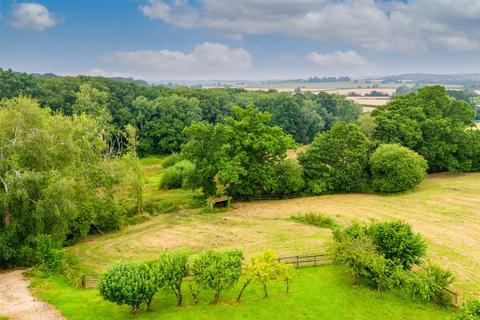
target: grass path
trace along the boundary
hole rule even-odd
[[[80,243],[66,250],[81,261],[84,271],[101,271],[111,264],[124,259],[145,259],[156,256],[161,249],[185,248],[194,253],[207,248],[241,248],[247,256],[255,252],[269,248],[278,251],[280,255],[319,253],[327,251],[331,236],[330,230],[317,228],[296,223],[290,220],[290,216],[299,213],[315,212],[324,214],[333,218],[339,223],[345,225],[354,220],[385,219],[398,218],[408,222],[428,240],[429,254],[432,260],[452,270],[457,278],[454,289],[463,294],[480,296],[480,173],[473,174],[438,174],[429,176],[415,191],[406,194],[391,196],[356,194],[348,194],[234,204],[236,209],[220,214],[197,214],[197,210],[184,210],[179,213],[165,214],[153,218],[142,224],[129,227],[121,231],[103,236],[92,236]]]

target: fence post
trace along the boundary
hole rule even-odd
[[[85,288],[86,288],[86,276],[84,275],[82,275],[82,287]]]
[[[299,266],[299,257],[297,254],[296,259],[296,265],[298,269]]]
[[[314,266],[316,266],[316,256],[314,256]]]

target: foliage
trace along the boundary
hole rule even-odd
[[[463,134],[459,142],[458,147],[457,158],[460,164],[459,170],[465,172],[476,172],[480,171],[480,130],[476,129],[467,129]]]
[[[182,160],[180,154],[176,153],[172,153],[172,154],[168,156],[162,161],[162,165],[165,169],[174,165]]]
[[[309,225],[325,228],[329,228],[333,229],[339,226],[337,224],[331,217],[328,217],[322,214],[314,213],[307,213],[305,214],[300,214],[292,216],[291,217],[292,220]]]
[[[420,89],[416,92],[397,97],[386,105],[375,109],[372,113],[377,124],[374,134],[375,139],[382,143],[398,143],[417,152],[427,160],[429,168],[429,172],[456,171],[462,170],[467,159],[463,159],[458,156],[459,146],[464,134],[465,129],[473,124],[475,113],[471,105],[464,101],[449,98],[444,87],[435,86]]]
[[[195,281],[200,288],[215,290],[214,302],[217,303],[219,301],[221,291],[231,288],[237,283],[240,277],[243,259],[243,255],[241,251],[236,250],[220,252],[210,250],[200,254],[194,261],[191,267],[191,271]]]
[[[375,131],[376,125],[375,119],[372,115],[370,111],[365,113],[361,114],[358,118],[356,123],[367,138],[372,139]]]
[[[279,258],[275,252],[271,250],[267,250],[262,253],[251,256],[250,263],[246,267],[245,273],[247,279],[237,298],[237,302],[239,302],[246,287],[251,281],[255,281],[260,282],[263,286],[264,298],[268,298],[268,293],[267,286],[269,282],[279,279],[288,281],[289,274],[289,270],[292,266],[278,260]]]
[[[334,247],[334,258],[336,262],[347,266],[352,274],[355,278],[380,291],[400,286],[403,280],[404,272],[402,268],[391,261],[385,258],[382,254],[378,252],[372,240],[364,234],[354,237],[348,237],[337,238]]]
[[[463,303],[459,310],[458,311],[452,319],[453,320],[480,320],[480,300],[476,299],[472,299]]]
[[[425,255],[426,247],[425,242],[419,234],[413,233],[411,226],[400,221],[394,221],[390,222],[374,222],[370,224],[364,224],[354,223],[350,226],[342,230],[335,230],[333,251],[336,262],[346,265],[355,277],[380,290],[386,289],[401,285],[404,279],[404,271],[410,269],[412,265],[421,263],[421,258]]]
[[[187,160],[183,160],[168,168],[164,170],[160,180],[160,189],[174,189],[184,187],[188,187],[192,178],[191,177],[196,174],[195,167],[191,162]]]
[[[53,274],[59,272],[61,267],[64,260],[64,253],[63,249],[59,249],[54,243],[51,235],[38,235],[35,239],[35,267],[42,272],[49,274]]]
[[[369,141],[357,126],[353,124],[336,123],[331,130],[317,136],[305,153],[299,155],[299,159],[304,171],[304,177],[308,191],[314,194],[336,191],[346,192],[365,191],[368,177],[367,172],[369,145]]]
[[[31,255],[35,237],[41,234],[51,235],[55,244],[59,246],[84,238],[91,230],[92,226],[103,231],[117,228],[121,219],[116,203],[114,185],[117,181],[118,170],[110,170],[102,154],[106,146],[102,129],[97,122],[83,115],[68,117],[58,114],[52,115],[48,109],[41,109],[36,101],[29,98],[20,97],[2,101],[0,111],[0,186],[0,267],[27,265],[32,262]]]
[[[157,291],[157,286],[156,279],[153,272],[147,264],[143,263],[135,263],[123,262],[113,266],[102,275],[99,280],[97,286],[102,297],[106,300],[120,305],[125,304],[131,306],[133,312],[136,312],[142,304],[147,304],[147,308],[150,309],[151,304],[153,297]]]
[[[135,202],[136,213],[140,215],[143,213],[144,205],[143,197],[144,190],[143,179],[140,164],[137,154],[137,144],[138,146],[136,130],[132,125],[126,125],[124,135],[127,142],[127,152],[123,158],[126,167],[124,171],[127,179],[127,184],[130,185],[132,191],[131,192]]]
[[[451,297],[445,292],[444,288],[447,288],[454,280],[453,276],[451,272],[435,265],[427,265],[418,270],[412,271],[407,279],[407,287],[413,297],[418,297],[423,300],[426,301],[441,305],[446,305],[451,304]]]
[[[420,234],[413,232],[411,225],[398,220],[388,222],[374,222],[367,226],[365,226],[365,233],[372,241],[378,251],[386,257],[384,258],[391,260],[396,264],[401,266],[406,269],[410,269],[412,265],[420,264],[422,258],[426,252],[426,245],[425,241]]]
[[[286,195],[299,192],[303,190],[304,186],[303,173],[302,168],[295,160],[291,159],[286,159],[278,164],[274,168],[274,172],[272,178],[274,180],[271,192],[277,195]]]
[[[276,186],[274,177],[275,167],[285,159],[287,149],[293,145],[293,140],[278,127],[269,126],[270,114],[259,112],[254,106],[248,106],[246,110],[238,107],[233,107],[234,117],[225,119],[223,124],[214,125],[202,123],[196,123],[186,130],[188,141],[182,148],[183,156],[194,163],[197,171],[197,186],[203,188],[203,192],[207,195],[216,195],[218,182],[223,186],[229,196],[250,196],[260,193],[271,193]]]
[[[370,161],[370,166],[372,181],[372,185],[375,191],[386,193],[392,193],[405,191],[413,188],[419,184],[426,175],[427,163],[424,158],[415,152],[405,147],[395,144],[385,144],[379,146],[371,156]]]
[[[164,252],[156,259],[148,263],[156,279],[158,288],[162,288],[171,291],[173,291],[177,298],[177,305],[181,305],[183,297],[181,292],[183,278],[188,275],[188,265],[187,263],[188,257],[186,253],[181,251],[177,251],[173,252]]]

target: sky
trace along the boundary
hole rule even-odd
[[[302,78],[313,76],[339,76],[364,77],[416,72],[435,73],[469,73],[480,72],[480,0],[245,0],[40,0],[36,1],[0,0],[0,67],[17,71],[69,75],[79,74],[130,77],[152,81],[179,80],[256,80]]]

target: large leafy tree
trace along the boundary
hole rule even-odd
[[[412,149],[422,155],[428,162],[430,172],[462,170],[463,164],[458,156],[459,150],[459,145],[464,137],[465,129],[473,124],[475,113],[471,105],[463,101],[450,98],[443,87],[436,86],[419,89],[417,93],[412,93],[398,97],[386,105],[376,109],[372,114],[375,118],[376,126],[374,133],[374,138],[383,143],[398,143]]]
[[[299,156],[299,161],[303,168],[305,181],[308,191],[316,194],[335,191],[344,192],[350,192],[361,191],[365,189],[367,184],[367,169],[369,153],[369,141],[362,132],[358,126],[353,124],[336,123],[331,130],[318,135],[306,152]]]
[[[142,110],[142,116],[139,120],[140,123],[139,142],[138,148],[140,153],[147,154],[153,153],[158,154],[169,153],[180,150],[181,144],[185,141],[185,137],[183,133],[184,128],[189,126],[193,122],[201,119],[197,98],[186,98],[175,95],[172,96],[162,97],[152,100],[142,97],[137,98],[134,103],[139,110]]]
[[[186,130],[188,140],[182,150],[184,157],[192,161],[196,166],[199,177],[199,183],[205,193],[209,195],[216,195],[218,183],[222,185],[228,195],[237,195],[250,196],[258,193],[271,192],[276,185],[274,177],[275,167],[285,159],[287,148],[292,147],[294,143],[292,138],[284,133],[280,127],[269,125],[270,117],[269,113],[263,113],[251,105],[244,109],[237,107],[233,107],[234,117],[225,119],[224,123],[213,125],[202,123],[196,123]]]
[[[2,101],[0,110],[0,266],[7,266],[30,263],[36,235],[50,234],[57,245],[84,238],[93,224],[104,230],[118,227],[116,217],[117,213],[113,196],[113,177],[104,165],[102,153],[106,146],[102,129],[97,122],[85,116],[66,117],[61,115],[52,115],[48,109],[41,109],[35,100],[23,97]],[[97,192],[99,188],[105,192]]]

